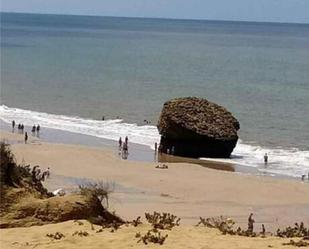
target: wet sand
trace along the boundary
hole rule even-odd
[[[246,173],[257,175],[261,174],[264,175],[270,175],[269,173],[261,172],[256,168],[242,166],[235,163],[228,162],[216,161],[216,159],[206,159],[202,160],[190,158],[180,157],[164,154],[155,154],[154,150],[150,149],[148,146],[132,143],[130,142],[129,154],[127,159],[135,161],[152,162],[161,162],[184,163],[197,164],[201,166],[206,167],[213,169]],[[104,148],[110,150],[117,151],[118,147],[118,142],[107,139],[95,137],[87,135],[74,133],[66,131],[47,128],[44,127],[39,136],[40,140],[52,143],[69,144],[82,145],[87,146]],[[12,129],[10,125],[0,120],[0,124],[1,130],[5,132],[11,133]],[[286,176],[278,175],[274,176],[282,178],[287,178]],[[25,127],[25,130],[31,131],[31,127]],[[15,127],[14,134],[19,133]],[[29,131],[28,134],[32,134]],[[13,140],[11,143],[15,143]]]

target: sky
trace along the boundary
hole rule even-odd
[[[88,15],[111,16],[142,17],[175,18],[188,19],[224,20],[243,21],[280,22],[303,23],[309,23],[309,0],[1,0],[1,11],[6,12],[42,13],[61,14],[67,14]]]

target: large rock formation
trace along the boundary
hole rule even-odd
[[[238,138],[237,132],[239,129],[239,123],[236,118],[233,117],[231,113],[224,108],[216,104],[200,98],[192,97],[187,97],[185,98],[179,98],[168,101],[164,104],[158,124],[158,129],[161,136],[160,146],[159,148],[161,152],[174,154],[179,156],[192,157],[196,158],[201,157],[205,157],[228,158],[236,145]]]

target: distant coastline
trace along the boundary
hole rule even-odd
[[[259,24],[263,25],[267,24],[272,25],[300,25],[309,26],[309,23],[291,22],[272,22],[264,21],[266,22],[256,21],[234,20],[224,20],[202,19],[187,19],[177,18],[155,17],[145,17],[139,16],[141,17],[123,16],[116,16],[94,15],[90,15],[68,14],[46,13],[41,13],[19,12],[12,12],[0,11],[1,14],[6,14],[27,15],[40,15],[57,16],[88,17],[92,17],[118,19],[139,19],[160,20],[170,21],[189,22],[202,22],[217,23],[215,24],[222,23],[235,23],[248,24],[248,25],[252,24],[256,25]]]

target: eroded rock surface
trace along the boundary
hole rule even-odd
[[[161,152],[173,154],[180,156],[192,157],[196,158],[201,157],[205,157],[228,158],[236,145],[238,138],[237,132],[240,128],[239,123],[233,115],[223,107],[204,99],[193,97],[172,99],[164,104],[158,124],[158,130],[161,135],[160,148]]]

